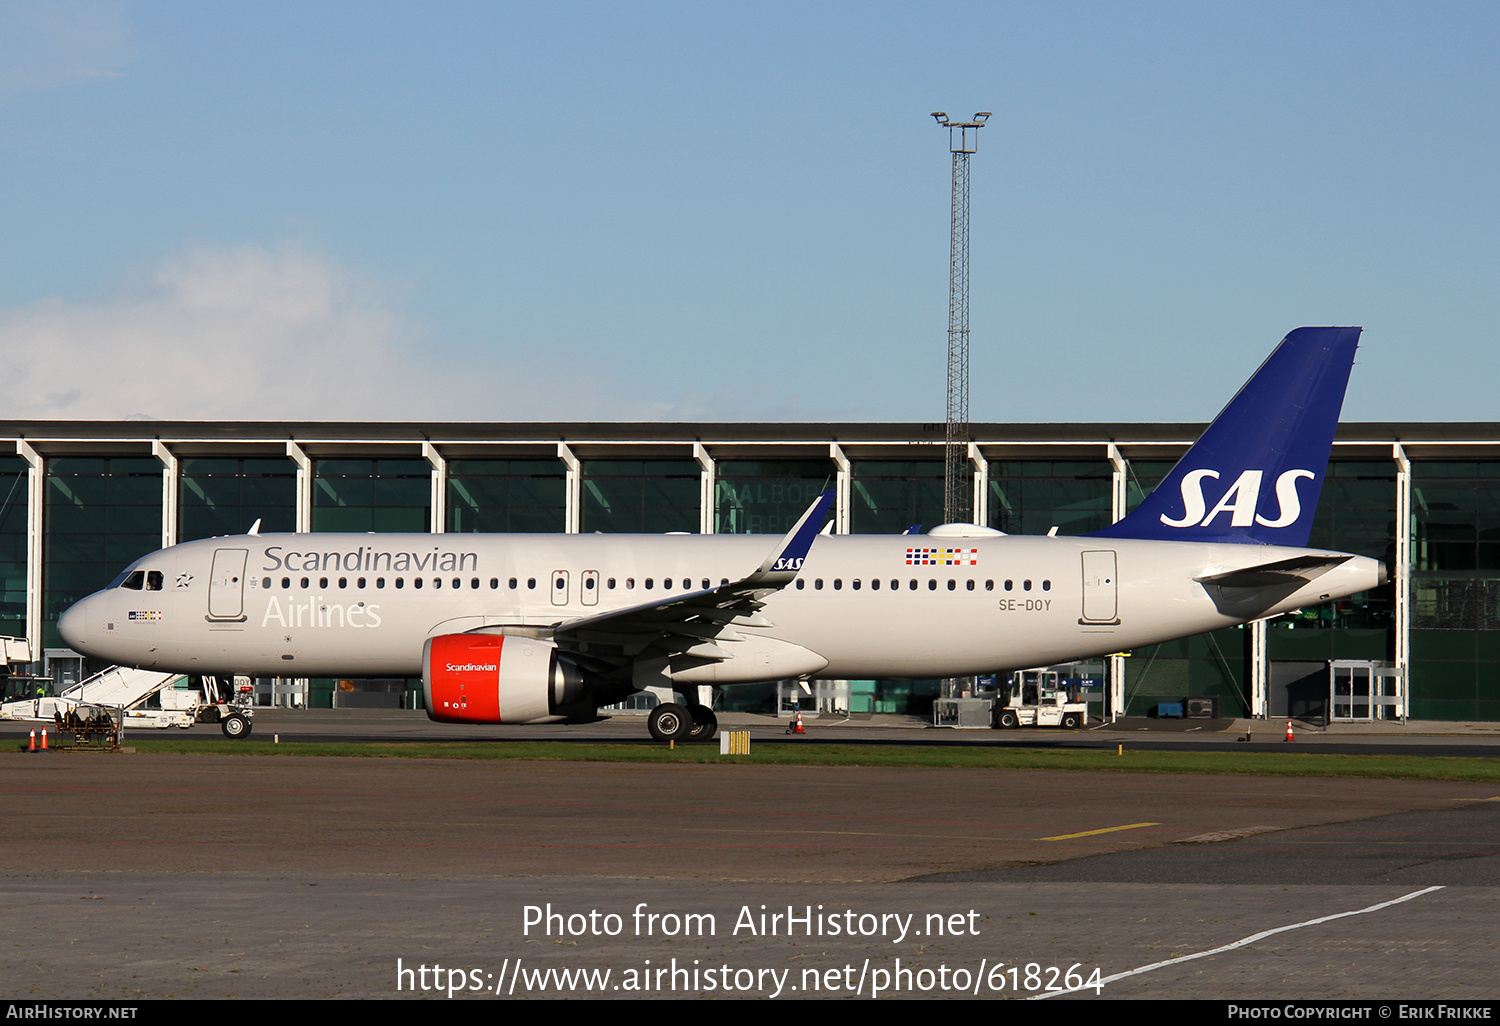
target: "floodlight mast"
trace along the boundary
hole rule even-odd
[[[959,523],[972,521],[972,496],[968,483],[969,406],[969,158],[977,149],[977,134],[991,116],[991,112],[977,112],[969,122],[951,121],[945,112],[933,112],[931,116],[949,130],[952,159],[952,186],[946,428],[945,436],[944,523]]]

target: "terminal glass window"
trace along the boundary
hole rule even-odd
[[[1175,465],[1174,460],[1129,460],[1126,465],[1126,502],[1127,512],[1134,511],[1167,475]]]
[[[1395,462],[1383,461],[1339,461],[1330,464],[1323,483],[1308,545],[1363,555],[1384,561],[1389,569],[1395,566],[1397,484]],[[1390,584],[1372,591],[1351,596],[1335,603],[1314,606],[1272,621],[1273,636],[1278,628],[1314,628],[1378,632],[1365,638],[1366,643],[1354,644],[1354,635],[1345,635],[1344,644],[1331,647],[1323,658],[1357,658],[1380,659],[1394,656],[1394,636],[1385,633],[1394,629],[1395,587]],[[1271,657],[1279,657],[1273,639]],[[1307,658],[1306,651],[1299,651],[1299,658]]]
[[[852,533],[899,534],[919,523],[924,531],[943,523],[944,500],[944,464],[940,461],[897,461],[861,460],[852,464],[850,511],[850,525]]]
[[[179,504],[179,541],[246,533],[258,519],[263,533],[290,532],[296,528],[296,466],[286,457],[257,458],[185,458],[180,461]]]
[[[836,469],[831,460],[780,461],[768,460],[721,460],[715,466],[715,532],[729,534],[784,534],[791,529],[819,494],[834,487]]]
[[[1419,572],[1460,571],[1500,577],[1500,463],[1421,461],[1413,465],[1413,569]]]
[[[1500,462],[1418,461],[1413,463],[1412,552],[1411,712],[1414,718],[1500,720]]]
[[[700,525],[701,468],[695,460],[589,460],[582,464],[582,532],[633,533],[699,532]]]
[[[161,547],[163,467],[155,458],[84,458],[58,457],[46,462],[43,647],[62,647],[56,628],[57,617],[76,601],[105,586],[130,562]]]
[[[2,457],[0,461],[0,635],[21,636],[26,635],[28,502],[28,463],[19,457]]]
[[[1235,627],[1132,650],[1125,662],[1125,694],[1127,715],[1150,715],[1161,703],[1176,704],[1190,698],[1218,698],[1219,716],[1240,717],[1248,714],[1248,631]]]
[[[531,460],[452,460],[448,462],[447,531],[457,533],[561,533],[566,527],[566,470],[556,459]]]
[[[1395,652],[1395,587],[1390,584],[1331,603],[1313,604],[1270,621],[1267,632],[1268,670],[1267,693],[1269,715],[1319,717],[1325,714],[1329,690],[1328,660],[1353,659],[1392,662]],[[1309,541],[1310,546],[1357,553],[1382,560],[1394,569],[1397,494],[1396,465],[1390,460],[1332,462],[1325,476]]]
[[[1009,534],[1045,534],[1055,525],[1061,535],[1077,535],[1101,529],[1111,523],[1112,495],[1112,470],[1109,463],[1045,461],[991,461],[989,472],[988,525]]]
[[[322,532],[426,532],[430,529],[431,466],[424,460],[402,459],[347,460],[341,459],[323,459],[314,462],[312,530]]]

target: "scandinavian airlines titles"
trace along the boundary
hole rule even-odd
[[[1182,518],[1174,519],[1163,513],[1159,519],[1166,526],[1181,528],[1209,525],[1218,515],[1227,512],[1231,514],[1231,527],[1250,527],[1252,523],[1271,528],[1282,528],[1296,523],[1301,514],[1300,498],[1297,493],[1296,482],[1301,479],[1315,479],[1314,473],[1304,469],[1294,469],[1283,472],[1276,480],[1275,491],[1278,507],[1278,516],[1271,520],[1257,514],[1263,470],[1245,470],[1213,508],[1205,514],[1207,506],[1202,483],[1205,479],[1219,479],[1219,472],[1211,469],[1201,469],[1188,472],[1181,481],[1181,491],[1185,509]]]
[[[288,599],[284,605],[274,593],[270,598],[261,622],[262,628],[273,622],[284,628],[302,628],[349,627],[354,629],[379,628],[382,622],[378,604],[354,603],[343,605],[337,603],[323,604],[323,596],[315,595],[305,602]]]

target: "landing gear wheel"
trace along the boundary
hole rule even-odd
[[[1015,712],[1008,709],[1000,711],[997,718],[998,726],[1003,729],[1012,729],[1018,727],[1019,723],[1018,718]]]
[[[241,739],[249,736],[252,730],[252,724],[244,717],[238,714],[232,714],[221,721],[221,729],[224,736],[233,739]]]
[[[648,716],[648,730],[657,741],[686,741],[692,733],[694,724],[693,718],[687,709],[674,703],[664,703],[655,707]]]
[[[1062,721],[1062,727],[1065,729],[1077,729],[1080,725],[1080,719],[1078,714],[1074,713],[1064,714]]]
[[[690,711],[693,722],[689,738],[693,741],[711,741],[715,735],[718,727],[716,716],[710,708],[706,706],[699,705],[690,707]]]

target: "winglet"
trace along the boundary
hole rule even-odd
[[[748,579],[757,583],[780,585],[794,578],[801,569],[808,552],[823,526],[829,510],[836,497],[834,489],[821,493],[772,553]]]

